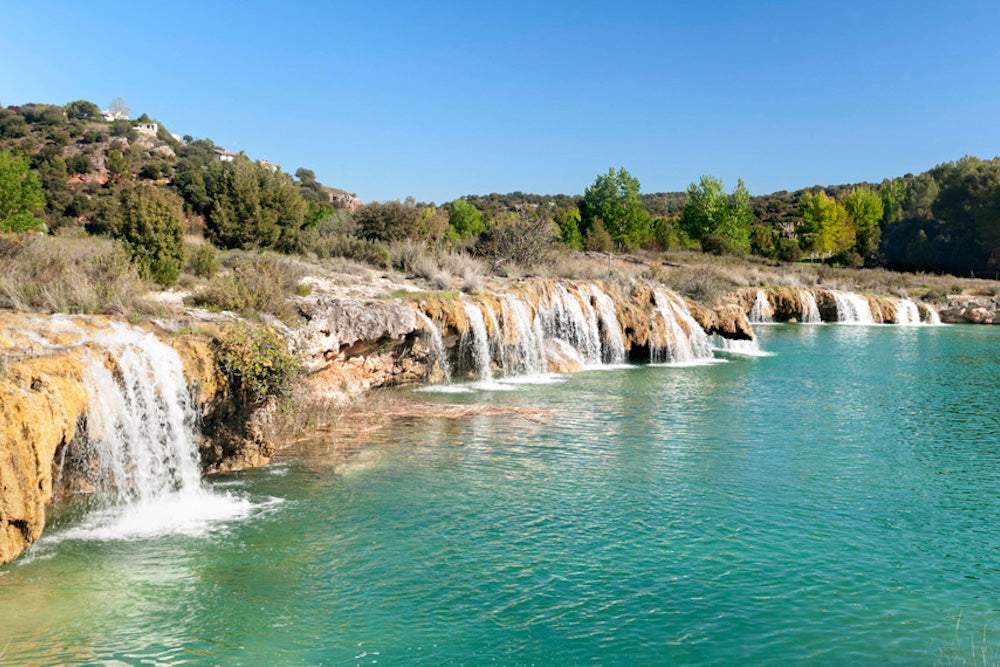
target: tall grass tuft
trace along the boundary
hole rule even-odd
[[[48,312],[119,314],[131,315],[150,311],[151,306],[142,299],[149,288],[149,284],[141,279],[127,252],[117,242],[102,238],[90,237],[76,239],[27,235],[2,235],[0,241],[0,307]]]

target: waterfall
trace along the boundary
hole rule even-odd
[[[65,532],[64,537],[120,539],[169,533],[202,534],[211,522],[245,517],[250,508],[249,501],[211,492],[202,483],[197,444],[198,413],[189,392],[180,357],[174,349],[150,333],[122,325],[113,325],[109,332],[97,335],[91,345],[93,351],[84,372],[88,395],[86,426],[62,451],[63,467],[72,467],[76,483],[91,492],[95,511],[79,526]]]
[[[748,316],[751,323],[772,323],[774,311],[770,303],[764,290],[757,290],[755,302],[752,306]]]
[[[463,340],[467,336],[471,337],[470,341],[474,366],[481,379],[486,382],[491,382],[493,378],[489,340],[482,311],[473,303],[463,300],[463,307],[470,326],[467,333],[463,335]]]
[[[672,292],[658,289],[654,293],[656,311],[663,320],[665,342],[662,346],[652,340],[650,344],[651,363],[688,363],[713,357],[708,336],[691,315],[687,306],[681,298]]]
[[[525,375],[541,375],[547,371],[547,361],[544,342],[544,333],[538,320],[527,303],[517,295],[505,294],[500,296],[503,321],[503,333],[500,337],[503,345],[504,370],[506,376],[515,373]]]
[[[596,313],[588,301],[571,294],[563,285],[557,284],[549,297],[549,307],[542,311],[542,325],[546,337],[556,338],[568,343],[578,351],[586,364],[596,365],[602,362],[601,342]]]
[[[801,323],[820,323],[822,322],[815,297],[812,292],[805,290],[800,290],[800,298],[802,306],[801,319]]]
[[[924,322],[929,325],[940,325],[941,323],[940,316],[934,307],[925,303],[924,305]]]
[[[425,331],[428,332],[430,339],[430,350],[438,364],[444,375],[446,383],[451,381],[451,370],[443,340],[439,327],[424,313],[420,310],[416,310],[418,318],[423,322]]]
[[[917,306],[912,300],[903,298],[896,301],[896,312],[895,323],[902,325],[917,325],[921,324],[919,310]]]
[[[841,323],[860,324],[873,324],[874,320],[868,300],[864,297],[855,293],[832,291],[835,300],[837,311],[837,321]]]
[[[599,317],[604,335],[603,359],[605,363],[614,364],[621,364],[626,362],[626,353],[621,326],[617,317],[615,305],[612,298],[596,286],[591,286],[589,291],[596,305],[596,310]]]

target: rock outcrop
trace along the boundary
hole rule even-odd
[[[938,312],[942,322],[951,323],[1000,324],[1000,297],[991,296],[948,295],[943,302],[936,303]]]

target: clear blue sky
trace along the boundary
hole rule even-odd
[[[610,166],[623,166],[639,179],[645,192],[681,190],[705,172],[721,177],[729,188],[742,176],[753,194],[915,173],[968,153],[990,158],[1000,152],[1000,3],[988,2],[457,2],[199,2],[143,3],[65,2],[31,3],[0,0],[0,104],[91,100],[103,107],[120,95],[136,116],[146,111],[176,133],[210,138],[220,145],[280,163],[286,172],[311,167],[322,182],[358,193],[364,200],[404,198],[441,202],[464,194],[515,191],[578,194]]]

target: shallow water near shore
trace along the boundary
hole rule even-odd
[[[0,568],[0,664],[151,662],[203,664],[466,663],[819,663],[980,664],[1000,661],[1000,372],[1000,329],[983,327],[772,326],[756,328],[767,356],[724,355],[728,362],[686,367],[644,366],[564,375],[559,383],[513,384],[510,391],[401,392],[419,401],[539,407],[555,410],[538,420],[513,414],[462,419],[402,419],[363,441],[317,443],[264,469],[210,480],[209,488],[235,511],[201,513],[196,530],[93,532],[72,504],[54,511],[44,538],[18,561]]]

